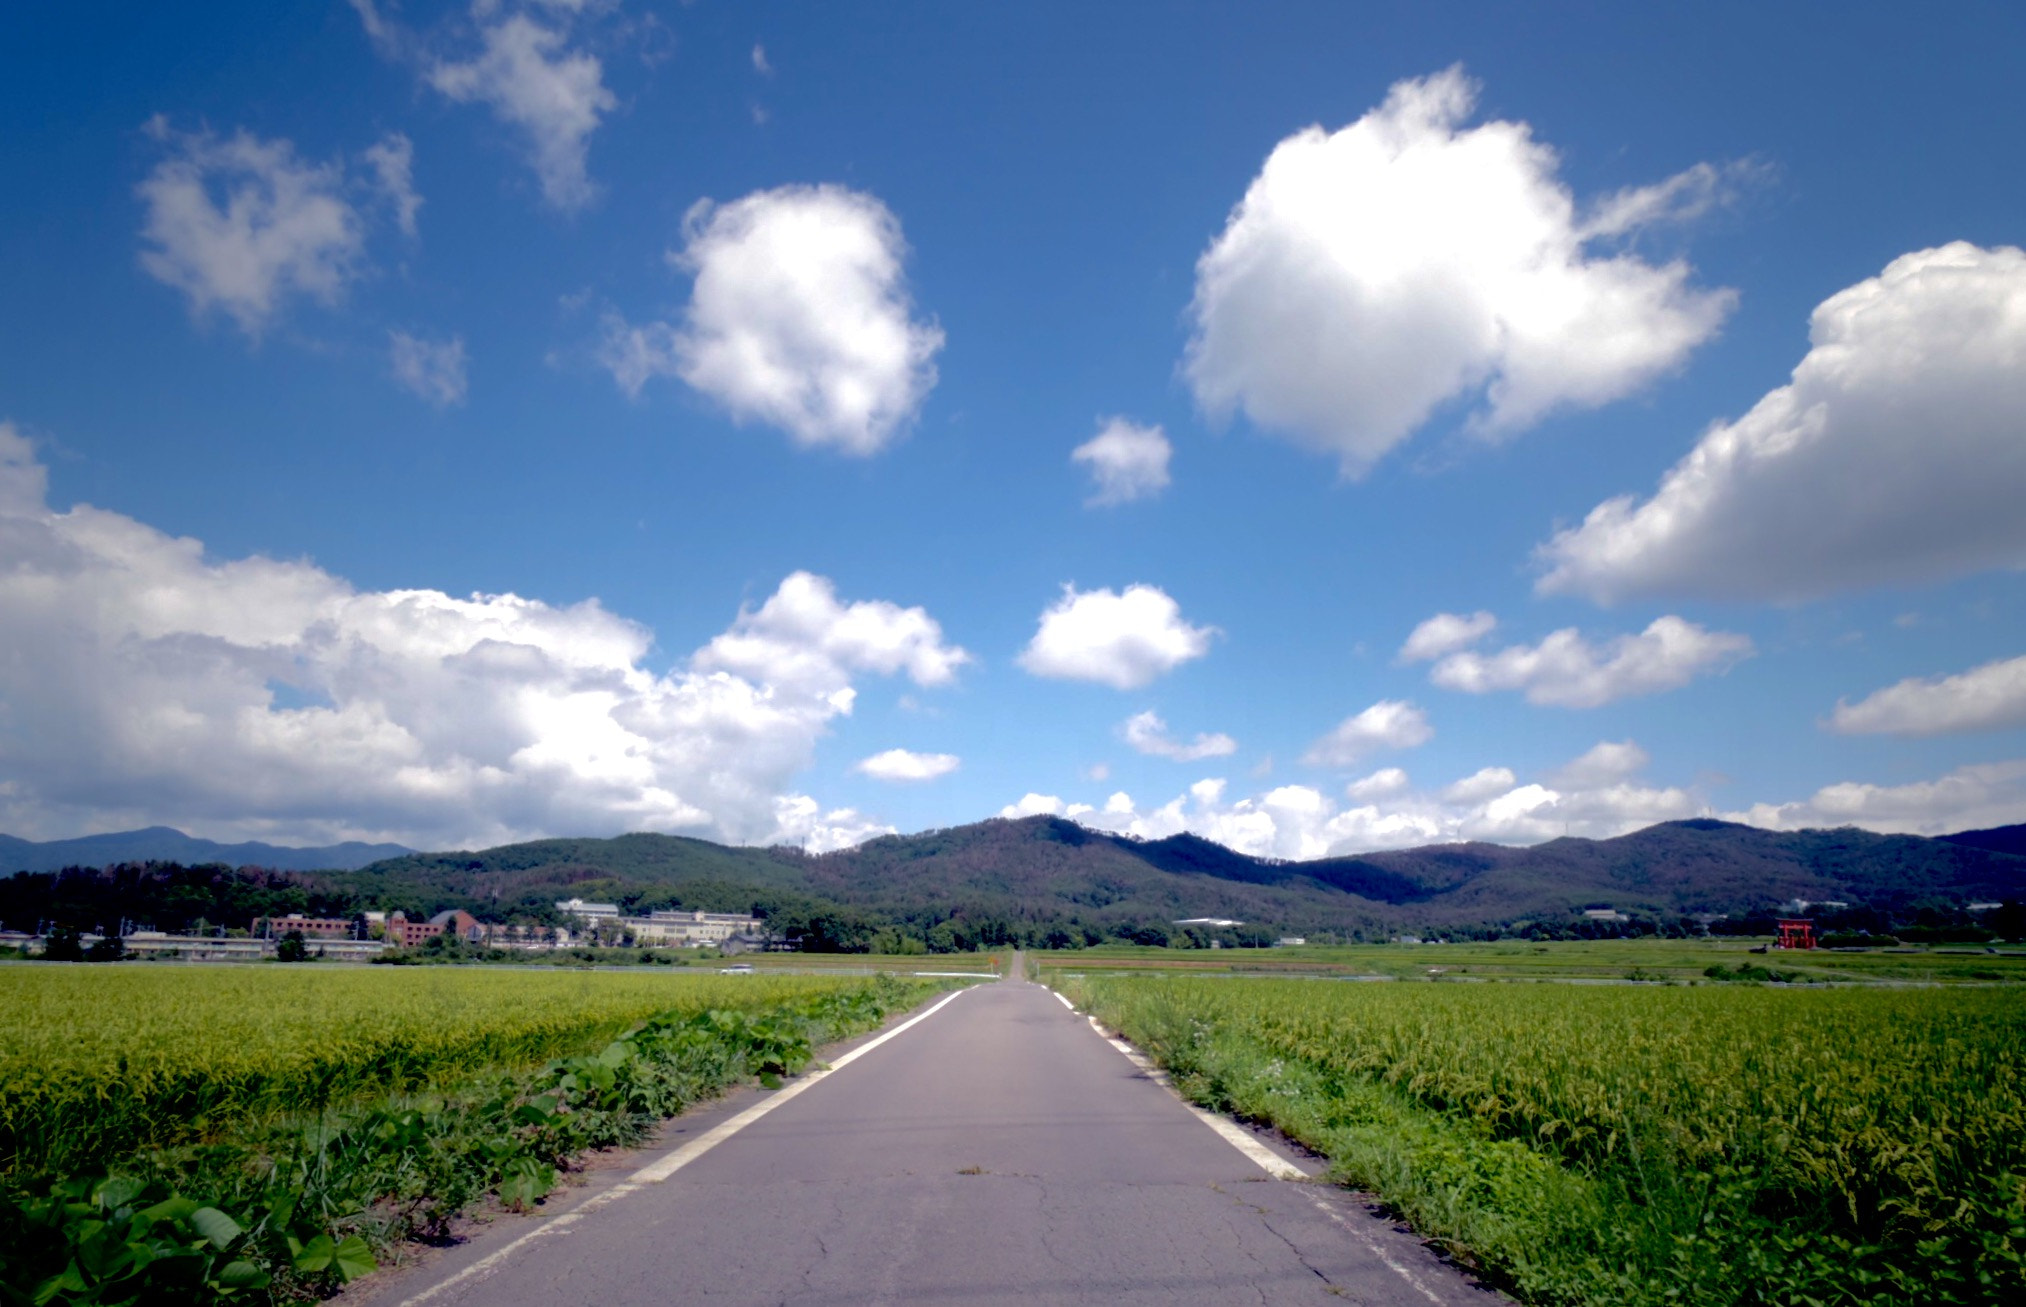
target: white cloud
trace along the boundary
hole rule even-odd
[[[804,840],[823,845],[885,829],[846,810],[827,812],[791,787],[833,720],[850,711],[858,677],[901,674],[924,686],[947,682],[966,657],[922,610],[876,601],[842,603],[825,580],[800,572],[694,656],[665,671],[648,666],[652,634],[589,600],[562,608],[508,594],[456,597],[433,590],[362,591],[306,561],[208,558],[200,541],[171,538],[129,517],[83,505],[58,513],[44,503],[44,472],[16,430],[0,430],[0,705],[0,828],[35,835],[162,822],[224,837],[319,843],[341,838],[389,838],[427,847],[474,846],[545,834],[680,830],[737,842]]]
[[[1622,190],[1599,201],[1582,225],[1582,234],[1589,238],[1629,235],[1651,226],[1692,221],[1733,200],[1741,187],[1769,171],[1758,163],[1746,161],[1719,167],[1703,162],[1657,184]]]
[[[1913,736],[2006,729],[2026,726],[2026,656],[1988,663],[1958,675],[1931,679],[1909,678],[1877,691],[1854,704],[1838,701],[1829,725],[1844,734],[1885,734]]]
[[[1007,819],[1016,819],[1039,815],[1062,816],[1066,810],[1064,803],[1059,797],[1029,792],[1018,801],[1002,808],[998,816]]]
[[[1098,434],[1072,451],[1072,461],[1086,465],[1093,478],[1094,494],[1086,501],[1089,506],[1108,506],[1156,496],[1170,484],[1169,464],[1173,449],[1160,426],[1145,427],[1117,417],[1107,420]]]
[[[406,35],[402,29],[381,14],[374,0],[347,0],[360,18],[364,30],[377,51],[389,58],[398,56],[404,48]]]
[[[1410,778],[1404,770],[1397,767],[1382,768],[1346,786],[1346,797],[1361,801],[1385,797],[1405,792],[1411,787]]]
[[[588,140],[618,100],[604,84],[601,60],[588,52],[568,49],[565,33],[517,13],[480,26],[481,53],[467,62],[438,61],[426,72],[430,85],[453,101],[486,104],[498,119],[524,134],[545,201],[565,213],[581,209],[596,199],[597,189],[588,176]],[[360,9],[370,35],[377,20],[367,6]]]
[[[805,795],[787,795],[775,799],[775,833],[767,843],[798,846],[813,854],[821,854],[852,847],[881,836],[897,834],[897,828],[868,819],[854,809],[844,808],[822,811],[816,800]]]
[[[1475,644],[1497,626],[1497,618],[1489,612],[1481,610],[1469,615],[1439,613],[1418,625],[1401,648],[1397,659],[1404,663],[1431,660]]]
[[[656,321],[635,325],[615,314],[607,314],[603,324],[604,333],[597,350],[598,362],[610,372],[622,390],[636,399],[647,382],[659,376],[678,375],[680,368],[679,349],[680,335],[676,328],[665,322]]]
[[[770,77],[775,73],[762,44],[755,43],[751,52],[751,61],[754,69],[759,75]]]
[[[389,332],[391,368],[396,381],[404,388],[440,408],[462,404],[467,394],[466,351],[462,335],[434,341],[397,330]]]
[[[1489,655],[1464,650],[1444,656],[1431,670],[1430,681],[1445,688],[1475,694],[1521,689],[1530,703],[1568,707],[1595,707],[1626,697],[1660,692],[1680,687],[1696,677],[1725,670],[1754,651],[1750,639],[1740,634],[1713,632],[1673,615],[1656,619],[1643,633],[1618,636],[1595,646],[1572,627],[1554,632],[1534,646],[1514,645]]]
[[[737,421],[759,420],[778,427],[806,446],[829,446],[856,455],[874,454],[915,418],[937,378],[933,359],[945,340],[939,327],[915,320],[903,273],[906,247],[898,220],[876,197],[837,186],[791,186],[753,194],[719,207],[703,201],[685,219],[685,247],[668,255],[672,265],[694,276],[694,289],[681,326],[609,319],[600,358],[631,396],[656,375],[673,375],[723,405]]]
[[[1513,791],[1516,785],[1516,776],[1509,768],[1493,766],[1481,769],[1472,775],[1457,781],[1441,790],[1441,797],[1447,802],[1459,804],[1483,803]]]
[[[945,753],[918,753],[895,747],[863,759],[853,769],[874,779],[895,782],[920,782],[936,779],[956,771],[960,765],[959,756]]]
[[[1306,765],[1337,768],[1352,766],[1374,752],[1413,748],[1427,742],[1434,734],[1422,709],[1408,701],[1382,700],[1346,719],[1310,747],[1303,760]]]
[[[1168,803],[1145,809],[1123,794],[1114,795],[1101,809],[1068,804],[1058,797],[1032,795],[1002,812],[1010,816],[1027,809],[1069,816],[1087,826],[1156,840],[1186,830],[1253,855],[1303,859],[1466,840],[1529,844],[1566,835],[1605,839],[1658,822],[1696,815],[1702,808],[1695,796],[1680,788],[1644,786],[1623,772],[1598,783],[1520,783],[1508,768],[1488,767],[1436,794],[1417,792],[1398,768],[1379,771],[1347,787],[1348,806],[1340,806],[1316,789],[1299,785],[1284,786],[1227,803],[1222,780],[1200,781]],[[1560,772],[1572,776],[1580,769],[1580,759]]]
[[[920,607],[906,608],[884,601],[840,602],[829,579],[799,571],[789,576],[758,610],[742,610],[733,627],[697,653],[694,662],[701,669],[728,671],[756,681],[795,689],[810,696],[849,695],[850,673],[860,670],[886,675],[905,673],[917,686],[932,687],[950,683],[972,655],[944,641],[941,626]]]
[[[1542,592],[1582,594],[1601,602],[1661,594],[1790,601],[1885,584],[1916,584],[1988,569],[2026,566],[2026,378],[2026,251],[1956,243],[1898,257],[1882,273],[1824,300],[1811,317],[1811,348],[1785,385],[1766,394],[1742,419],[1713,426],[1643,504],[1626,495],[1597,505],[1581,525],[1561,531],[1536,552],[1548,569],[1537,584]]]
[[[1644,770],[1650,761],[1650,754],[1630,739],[1620,742],[1600,741],[1587,752],[1550,775],[1551,783],[1571,789],[1594,789],[1607,787],[1624,781]]]
[[[1384,769],[1348,787],[1349,806],[1340,806],[1310,786],[1285,786],[1227,803],[1222,780],[1203,780],[1163,805],[1143,807],[1121,792],[1099,807],[1032,793],[1000,813],[1009,817],[1042,812],[1071,818],[1092,828],[1157,840],[1186,830],[1255,856],[1307,859],[1466,840],[1528,845],[1560,837],[1611,838],[1661,822],[1711,814],[1697,795],[1680,787],[1647,785],[1637,779],[1647,757],[1633,742],[1604,742],[1539,780],[1522,783],[1506,768],[1488,767],[1436,794],[1415,791],[1399,769]],[[1724,818],[1779,830],[1854,825],[1877,831],[1933,835],[2026,821],[2026,760],[1963,767],[1938,779],[1898,786],[1846,783],[1825,787],[1805,802],[1755,805]]]
[[[1183,620],[1177,602],[1157,587],[1134,583],[1120,593],[1107,589],[1080,592],[1065,584],[1062,598],[1042,613],[1036,634],[1019,657],[1020,666],[1037,676],[1100,682],[1122,690],[1138,689],[1188,661],[1206,655],[1217,628],[1193,626]]]
[[[397,225],[406,236],[413,238],[418,234],[417,214],[423,202],[413,183],[413,145],[405,134],[394,131],[363,152],[363,158],[373,173],[375,186],[394,212]]]
[[[335,165],[314,165],[299,160],[290,141],[262,140],[243,130],[224,140],[207,133],[175,134],[159,116],[148,124],[148,133],[172,151],[136,189],[146,208],[140,264],[153,277],[185,293],[198,317],[216,309],[228,314],[248,336],[257,337],[289,294],[301,294],[326,304],[335,303],[357,272],[364,253],[365,225],[345,195],[343,171]]]
[[[1198,733],[1192,742],[1185,744],[1170,737],[1165,723],[1155,712],[1148,710],[1135,715],[1126,721],[1121,728],[1126,743],[1142,754],[1161,757],[1180,762],[1191,762],[1213,757],[1227,756],[1237,751],[1238,744],[1230,735]]]
[[[47,493],[47,472],[37,456],[32,444],[11,421],[0,421],[0,521],[43,512]]]
[[[1716,330],[1735,297],[1730,292],[1696,290],[1685,262],[1653,265],[1604,242],[1690,211],[1731,174],[1703,166],[1657,186],[1607,197],[1587,219],[1557,176],[1557,157],[1522,123],[1497,121],[1466,129],[1477,86],[1454,68],[1427,78],[1397,83],[1382,106],[1334,134],[1314,126],[1281,141],[1198,265],[1187,373],[1199,402],[1214,415],[1242,409],[1258,427],[1338,457],[1346,474],[1359,475],[1450,401],[1483,399],[1471,425],[1488,437],[1518,432],[1558,408],[1594,407],[1627,395],[1677,366]]]
[[[1934,835],[2026,822],[2026,759],[1961,767],[1935,780],[1892,786],[1847,781],[1823,787],[1807,800],[1779,804],[1757,804],[1744,811],[1725,814],[1726,819],[1774,829],[1832,828],[1853,825],[1877,832]]]

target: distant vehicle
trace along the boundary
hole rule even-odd
[[[742,963],[720,968],[720,974],[733,975],[753,974],[755,969],[751,964]]]

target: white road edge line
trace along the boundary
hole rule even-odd
[[[1309,1200],[1333,1222],[1357,1239],[1385,1265],[1431,1302],[1441,1305],[1444,1300],[1408,1269],[1392,1257],[1366,1232],[1359,1229],[1317,1195],[1310,1193]]]
[[[1064,996],[1058,992],[1050,991],[1066,1008],[1073,1012],[1075,1011],[1074,1004]]]
[[[455,1287],[487,1276],[523,1247],[552,1233],[562,1233],[586,1215],[648,1185],[660,1183],[725,1140],[835,1072],[930,1017],[969,988],[954,991],[923,1012],[842,1055],[828,1065],[808,1073],[740,1113],[569,1211],[545,1222],[451,1276],[404,1300],[399,1307],[416,1307]]]
[[[1234,1122],[1189,1102],[1177,1092],[1176,1096],[1191,1113],[1272,1177],[1287,1180],[1303,1180],[1309,1178],[1307,1174],[1263,1145],[1252,1135]],[[1107,1034],[1095,1018],[1088,1019],[1094,1030],[1145,1074],[1171,1092],[1175,1092],[1171,1081],[1165,1072],[1125,1041]]]
[[[1144,1073],[1171,1091],[1200,1120],[1274,1178],[1284,1180],[1305,1180],[1311,1177],[1260,1143],[1255,1137],[1231,1120],[1201,1108],[1181,1096],[1166,1073],[1127,1042],[1106,1033],[1095,1017],[1088,1017],[1093,1029]],[[1333,1222],[1360,1241],[1384,1265],[1402,1278],[1412,1288],[1439,1307],[1444,1301],[1409,1269],[1387,1253],[1368,1233],[1357,1228],[1317,1195],[1310,1193],[1308,1199]]]

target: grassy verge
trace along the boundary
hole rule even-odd
[[[1378,1194],[1421,1231],[1528,1302],[1564,1304],[1993,1304],[2026,1301],[2026,1105],[2019,1073],[2026,1032],[2012,992],[1781,992],[1754,986],[1602,990],[1563,986],[1407,986],[1109,976],[1061,981],[1072,998],[1149,1051],[1197,1102],[1276,1126],[1330,1159],[1335,1179]]]
[[[535,1067],[439,1075],[427,1090],[348,1099],[310,1115],[241,1115],[232,1131],[209,1131],[202,1140],[137,1152],[88,1168],[50,1167],[22,1158],[0,1182],[0,1303],[40,1304],[304,1300],[317,1297],[375,1267],[379,1256],[398,1241],[439,1238],[455,1215],[486,1199],[520,1210],[538,1202],[582,1152],[639,1142],[660,1120],[751,1075],[771,1084],[807,1065],[817,1044],[869,1028],[933,991],[929,983],[884,979],[858,982],[813,981],[740,1009],[688,1007],[648,1018],[596,1048]]]

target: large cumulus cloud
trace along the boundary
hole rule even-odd
[[[158,821],[198,826],[208,833],[313,840],[368,836],[437,847],[554,833],[678,830],[730,841],[789,840],[824,849],[885,829],[847,810],[828,811],[791,787],[830,722],[850,712],[859,676],[903,675],[923,687],[946,683],[968,659],[921,608],[840,599],[826,579],[799,572],[693,657],[664,672],[649,667],[650,632],[589,600],[562,608],[508,594],[459,598],[433,590],[363,591],[306,561],[209,558],[198,540],[173,538],[127,516],[83,505],[57,513],[46,502],[44,470],[16,429],[0,424],[0,828],[37,835]]]
[[[1198,266],[1186,372],[1200,403],[1213,414],[1240,409],[1260,428],[1337,457],[1347,475],[1361,473],[1449,402],[1483,400],[1472,425],[1487,437],[1518,432],[1556,409],[1594,407],[1627,395],[1676,366],[1715,332],[1734,298],[1730,292],[1696,289],[1685,262],[1649,263],[1622,248],[1622,237],[1707,207],[1727,191],[1735,171],[1703,165],[1656,185],[1612,195],[1583,209],[1557,177],[1557,156],[1521,122],[1497,121],[1468,128],[1477,86],[1454,68],[1394,86],[1382,105],[1340,131],[1306,128],[1278,144]]]
[[[686,217],[684,249],[668,254],[670,266],[694,276],[693,293],[681,323],[608,320],[600,358],[624,390],[635,396],[655,376],[672,375],[721,404],[739,421],[759,420],[788,432],[798,444],[863,456],[880,451],[914,420],[938,377],[934,360],[945,339],[935,323],[915,319],[903,269],[907,248],[898,219],[875,196],[830,185],[780,187],[721,205],[701,201]]]
[[[1542,592],[1582,594],[1602,602],[1661,595],[1753,600],[1799,600],[1884,584],[1929,582],[2026,561],[2026,331],[2026,253],[2014,248],[1984,249],[1961,242],[1901,256],[1880,274],[1829,297],[1812,314],[1809,350],[1786,384],[1768,393],[1742,418],[1712,427],[1642,503],[1628,495],[1608,500],[1540,548]]]

